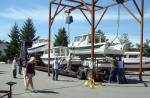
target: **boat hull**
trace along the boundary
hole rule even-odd
[[[104,57],[104,54],[110,57],[112,57],[114,55],[120,57],[118,56],[123,56],[123,55],[125,51],[126,50],[116,49],[118,48],[107,47],[109,46],[105,43],[101,43],[99,44],[95,44],[94,47],[94,57]],[[91,51],[91,45],[87,45],[89,46],[81,46],[83,47],[79,46],[73,47],[68,47],[70,48],[70,52],[77,56],[84,57],[91,57],[92,52]]]
[[[42,44],[44,45],[40,45],[33,47],[27,49],[27,50],[29,54],[38,52],[42,52],[48,48],[48,44]]]
[[[73,65],[82,65],[83,62],[81,62],[83,61],[78,58],[72,58],[71,63]],[[49,61],[48,56],[48,55],[43,56],[45,55],[42,56],[40,57],[42,61],[45,65],[48,65],[48,59]],[[59,55],[58,58],[60,61],[60,58],[64,58],[63,62],[60,64],[67,65],[67,62],[66,57],[62,56],[60,57]],[[55,57],[51,56],[50,59],[50,65],[52,65]]]

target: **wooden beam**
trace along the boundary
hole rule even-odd
[[[65,0],[68,1],[77,3],[82,4],[82,2],[74,0]],[[95,5],[95,7],[100,8],[104,8],[101,6]],[[92,6],[92,4],[86,3],[85,2],[86,5],[91,6]],[[95,3],[99,2],[97,1],[99,0],[95,1]]]
[[[85,0],[81,0],[83,4],[87,9],[90,13],[92,16],[92,11],[90,9],[86,4],[84,1]]]
[[[91,22],[90,21],[82,10],[80,8],[80,10],[89,23],[91,26]]]
[[[138,11],[142,18],[142,14],[135,0],[133,0],[134,3]]]
[[[112,4],[102,7],[104,8],[99,8],[94,11],[96,11],[109,7],[111,7],[119,4],[117,2]],[[124,0],[124,2],[130,1],[128,0]]]
[[[134,18],[141,24],[140,20],[127,8],[124,4],[122,4],[123,6]]]
[[[62,6],[64,6],[72,8],[75,6],[72,6],[64,4],[60,4]],[[80,9],[85,10],[87,11],[88,10],[84,8],[80,8]],[[58,3],[56,3],[54,2],[54,3],[51,4],[58,5]]]
[[[105,10],[97,23],[97,25],[95,26],[95,30],[102,19],[108,8],[108,6]]]

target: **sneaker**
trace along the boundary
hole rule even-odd
[[[37,93],[37,90],[30,90],[32,91],[30,92]]]
[[[27,88],[25,88],[25,90],[30,90]]]
[[[37,90],[33,90],[34,93],[37,93]]]

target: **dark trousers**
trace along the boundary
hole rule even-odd
[[[22,66],[19,66],[19,74],[21,74],[22,68]]]
[[[111,82],[113,76],[116,75],[117,81],[119,84],[120,82],[120,81],[119,77],[120,79],[119,74],[119,69],[117,68],[111,68],[109,78],[109,82]]]
[[[127,83],[127,81],[124,73],[124,69],[122,67],[120,70],[119,68],[120,74],[120,79],[122,83]]]
[[[16,73],[17,75],[16,69],[13,69],[13,78],[16,78]]]

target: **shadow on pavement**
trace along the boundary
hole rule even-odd
[[[83,85],[85,81],[81,83],[76,85],[70,86],[66,86],[58,88],[46,89],[44,90],[49,90],[62,89],[69,88],[78,87]]]
[[[58,80],[56,81],[67,82],[77,82],[79,81],[69,80]]]
[[[20,95],[31,93],[47,93],[60,94],[58,92],[47,90],[36,90],[36,92],[30,91],[31,90],[28,91],[15,94],[12,94],[13,97]]]
[[[48,93],[59,94],[58,92],[47,90],[37,90],[36,94],[37,93]]]
[[[8,71],[0,71],[0,74],[4,74]]]

